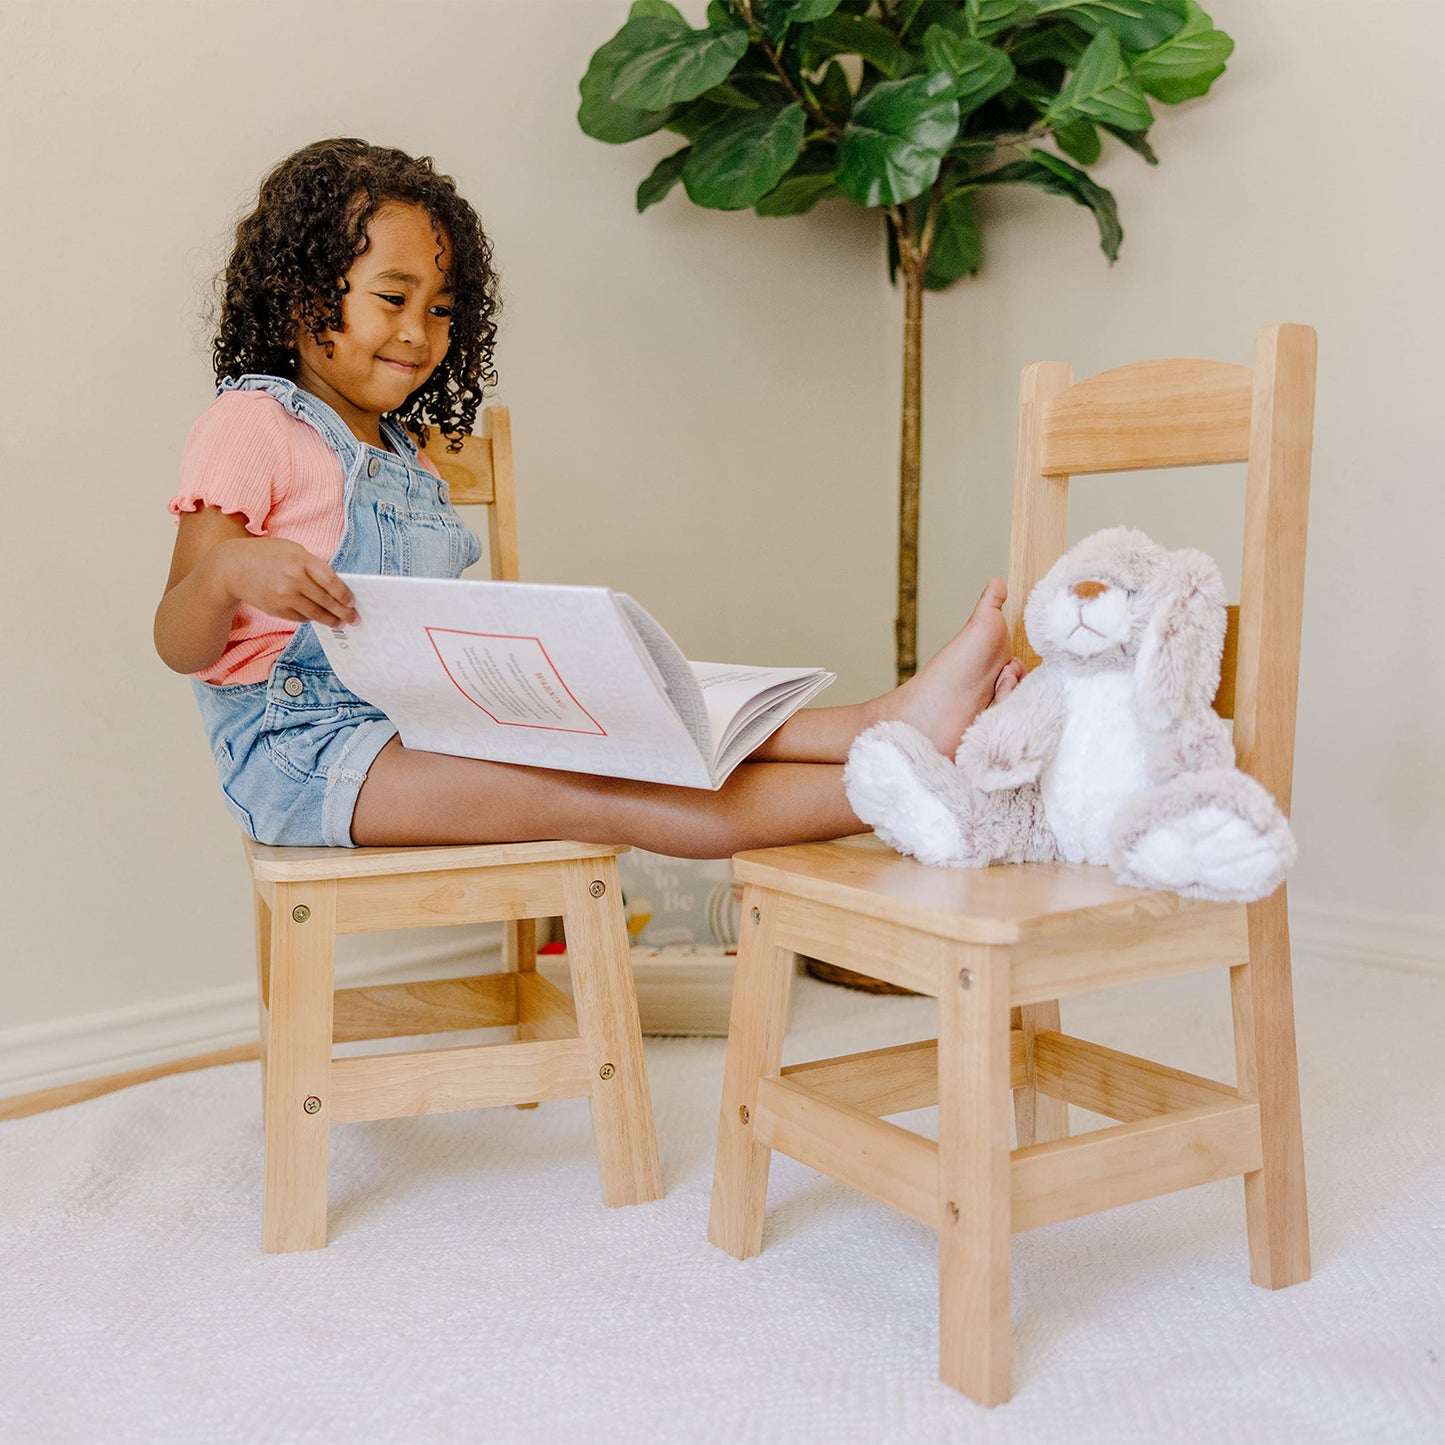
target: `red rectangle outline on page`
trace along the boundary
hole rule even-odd
[[[576,735],[607,736],[606,730],[581,704],[562,679],[540,638],[523,634],[491,634],[459,629],[425,626],[424,629],[444,671],[453,684],[471,704],[499,726],[558,732]],[[496,717],[477,701],[452,674],[435,641],[433,633],[439,633],[505,640],[523,640],[535,642],[557,681],[577,709],[592,722],[595,730],[566,728],[537,724],[506,722]]]

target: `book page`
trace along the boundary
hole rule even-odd
[[[836,674],[815,668],[778,668],[699,662],[690,662],[707,709],[713,746],[710,760],[715,776],[724,776],[756,748],[791,715],[836,679]]]
[[[419,750],[698,787],[714,787],[709,769],[662,684],[659,672],[609,589],[519,583],[347,575],[361,620],[354,626],[316,631],[342,684],[383,711],[398,727],[405,745]]]

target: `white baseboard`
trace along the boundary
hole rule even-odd
[[[1291,945],[1297,964],[1313,959],[1350,962],[1445,976],[1445,917],[1385,912],[1306,899],[1290,900]]]
[[[256,1042],[258,1029],[255,985],[247,984],[212,990],[0,1032],[0,1097],[8,1097],[167,1063],[182,1058]],[[337,964],[337,984],[357,987],[377,981],[402,982],[498,969],[501,958],[501,929],[496,925],[466,939],[424,944],[387,956]]]
[[[0,1097],[8,1097],[155,1065],[248,1043],[256,1038],[255,988],[247,984],[0,1032]],[[1395,914],[1300,899],[1291,902],[1291,928],[1297,968],[1314,959],[1390,967],[1445,976],[1445,918]],[[636,957],[634,968],[644,1031],[651,1034],[725,1034],[732,990],[733,958],[701,952]],[[452,939],[338,967],[338,983],[351,987],[382,980],[401,982],[501,967],[501,934],[499,926],[460,943]],[[543,960],[542,971],[560,986],[567,986],[565,962]]]
[[[0,1099],[159,1065],[256,1041],[257,1019],[254,985],[238,985],[0,1032]],[[731,996],[734,959],[706,953],[647,956],[640,950],[633,967],[643,1027],[650,1034],[726,1034]],[[416,945],[385,956],[337,964],[338,986],[361,986],[375,982],[405,982],[499,970],[501,966],[501,926],[491,926],[462,939]],[[563,959],[542,959],[539,969],[561,988],[570,989],[569,972]]]

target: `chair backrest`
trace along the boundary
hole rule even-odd
[[[481,431],[463,439],[459,451],[449,450],[446,437],[434,432],[424,450],[447,484],[453,506],[479,505],[488,507],[488,555],[493,579],[514,581],[519,579],[517,529],[509,409],[495,404],[483,409]]]
[[[1008,614],[1017,655],[1036,661],[1022,627],[1024,602],[1033,586],[1065,549],[1068,485],[1071,475],[1232,462],[1247,462],[1241,591],[1239,607],[1231,607],[1217,711],[1234,719],[1234,743],[1239,765],[1272,792],[1287,813],[1290,805],[1315,384],[1316,334],[1307,326],[1287,324],[1264,328],[1257,334],[1253,366],[1201,360],[1156,360],[1124,365],[1076,383],[1069,365],[1037,362],[1022,373],[1010,558]]]

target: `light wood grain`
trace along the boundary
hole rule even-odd
[[[751,1257],[761,1249],[767,1187],[771,1158],[770,1147],[757,1135],[757,1095],[762,1081],[777,1075],[787,1021],[791,985],[797,957],[777,944],[777,900],[764,889],[751,885],[744,888],[737,959],[729,1025],[708,1232],[711,1243],[740,1259]]]
[[[528,972],[516,976],[519,1023],[519,1032],[525,1027],[529,1039],[545,1040],[578,1037],[579,1029],[574,1006],[570,997],[549,980],[538,973]]]
[[[372,848],[274,847],[247,841],[246,847],[255,880],[273,882],[379,877],[438,871],[459,871],[614,855],[629,851],[626,845],[597,845],[558,840],[520,843]]]
[[[343,1123],[509,1105],[523,1102],[588,1095],[593,1085],[585,1045],[579,1038],[521,1043],[512,1042],[335,1059],[331,1066],[332,1123]]]
[[[1013,1031],[1018,1035],[1024,1074],[1022,1083],[1015,1078],[1013,1099],[1016,1137],[1020,1147],[1067,1137],[1069,1133],[1068,1104],[1039,1088],[1036,1065],[1036,1039],[1041,1032],[1059,1033],[1062,1027],[1060,1005],[1057,998],[1047,998],[1042,1001],[1014,1006],[1011,1013]]]
[[[1244,1179],[1251,1279],[1262,1288],[1282,1288],[1310,1277],[1311,1261],[1295,1034],[1286,892],[1282,887],[1276,894],[1249,907],[1250,963],[1231,972],[1231,988],[1239,1094],[1258,1103],[1262,1143],[1261,1166]]]
[[[765,1078],[759,1082],[755,1103],[755,1134],[759,1142],[845,1183],[930,1226],[936,1225],[938,1209],[936,1145],[907,1130],[848,1104],[838,1102],[785,1078]]]
[[[333,1043],[512,1025],[517,1019],[516,974],[491,975],[336,989],[333,1004]]]
[[[605,857],[585,862],[569,861],[561,864],[564,898],[562,914],[567,938],[575,1011],[589,1069],[592,1118],[604,1201],[611,1206],[640,1203],[659,1198],[663,1190],[629,948],[615,858]]]
[[[775,890],[789,897],[822,903],[858,919],[869,919],[967,943],[1006,943],[1072,934],[1113,921],[1140,921],[1213,906],[1166,891],[1137,889],[1116,884],[1106,868],[1072,864],[1000,865],[984,869],[935,868],[901,856],[871,835],[734,854],[733,871],[738,880]]]
[[[268,1253],[321,1248],[326,1243],[328,1140],[331,1121],[330,1093],[335,921],[335,883],[277,885],[271,932],[269,1028],[266,1049],[263,1249]],[[304,923],[293,916],[297,907],[307,909]]]
[[[338,930],[344,934],[415,927],[442,926],[525,917],[530,919],[563,911],[562,870],[526,864],[509,864],[492,867],[345,879],[339,883]]]
[[[1008,952],[972,946],[949,949],[942,972],[953,977],[939,998],[938,1232],[940,1303],[940,1373],[942,1380],[983,1405],[998,1405],[1011,1394],[1010,1271],[1011,1180],[1009,1030],[1010,1021]]]
[[[1040,460],[1044,475],[1072,475],[1244,461],[1251,453],[1251,369],[1247,366],[1208,360],[1178,359],[1133,363],[1098,374],[1067,388],[1048,402]]]
[[[1035,1040],[1035,1064],[1038,1087],[1059,1100],[1114,1119],[1130,1122],[1170,1112],[1184,1111],[1239,1098],[1235,1087],[1076,1038],[1056,1033],[1040,1033]]]
[[[1014,1004],[1024,1004],[1102,990],[1142,980],[1207,969],[1233,967],[1249,956],[1244,906],[1229,904],[1211,904],[1187,911],[1168,913],[1141,924],[1106,921],[1081,929],[1075,938],[1053,936],[1017,946],[1011,953],[1011,985]]]
[[[780,1076],[834,1102],[845,1104],[877,1116],[930,1107],[938,1103],[937,1043],[934,1039],[792,1065],[781,1068]],[[1010,1086],[1017,1091],[1026,1084],[1028,1075],[1022,1030],[1010,1029]]]
[[[496,414],[507,410],[501,407],[488,407],[483,413],[484,434],[465,436],[453,443],[434,429],[423,451],[447,484],[452,506],[489,505],[494,502],[493,451],[490,429],[495,426]]]
[[[1184,1112],[1157,1116],[1014,1152],[1012,1167],[1012,1230],[1023,1231],[1258,1169],[1260,1157],[1258,1108],[1251,1102],[1230,1100]]]

